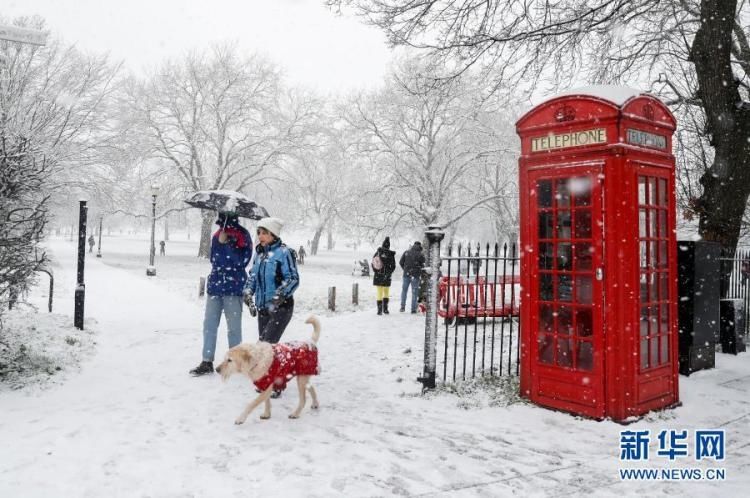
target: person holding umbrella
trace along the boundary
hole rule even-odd
[[[257,227],[258,245],[256,249],[256,255],[244,293],[245,302],[252,312],[257,309],[259,340],[274,344],[278,343],[292,317],[294,306],[293,295],[299,285],[299,276],[294,255],[280,239],[283,223],[279,218],[267,217],[258,221]]]
[[[212,267],[207,284],[207,297],[203,326],[203,341],[202,362],[189,373],[195,377],[214,372],[213,364],[218,330],[222,311],[227,324],[229,349],[242,342],[242,331],[241,327],[243,292],[247,279],[246,268],[252,257],[252,240],[248,231],[239,224],[238,216],[234,213],[220,212],[216,223],[221,227],[214,234],[211,241],[210,259]]]

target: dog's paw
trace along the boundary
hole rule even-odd
[[[299,418],[299,415],[294,413],[290,413],[288,417],[291,419],[295,419]]]
[[[271,415],[269,414],[261,414],[260,417],[261,420],[265,420],[270,419]]]
[[[240,425],[244,423],[245,421],[245,419],[243,418],[239,418],[234,421],[235,425]]]

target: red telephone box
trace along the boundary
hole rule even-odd
[[[548,100],[523,116],[516,124],[522,143],[519,173],[521,229],[521,394],[538,404],[596,418],[610,417],[619,420],[678,403],[678,360],[675,215],[675,162],[671,150],[676,121],[666,106],[656,98],[624,87],[593,87]]]

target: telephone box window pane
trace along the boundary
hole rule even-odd
[[[554,364],[554,340],[553,336],[544,334],[539,334],[538,338],[539,356],[539,362],[547,364]]]
[[[661,304],[660,319],[659,334],[669,334],[669,327],[670,323],[669,318],[669,304]]]
[[[646,182],[645,177],[639,175],[638,180],[638,205],[646,205]]]
[[[539,287],[540,291],[540,300],[545,301],[553,301],[553,285],[552,274],[546,273],[541,274]]]
[[[578,370],[591,371],[593,366],[593,344],[589,341],[578,341],[578,345],[577,352],[578,350],[577,367]]]
[[[658,238],[667,238],[668,234],[667,233],[667,211],[663,209],[659,209],[659,223]]]
[[[562,270],[572,270],[572,245],[569,243],[559,243],[557,246],[557,269]]]
[[[648,200],[647,204],[652,205],[657,205],[656,193],[656,178],[652,177],[648,177]]]
[[[654,367],[659,365],[659,344],[658,337],[653,337],[649,339],[650,349],[650,354],[649,358],[650,366]]]
[[[568,179],[562,179],[556,181],[556,193],[555,198],[557,202],[557,208],[566,208],[570,206],[570,193],[568,183]]]
[[[659,299],[663,301],[669,300],[669,272],[660,272],[658,276],[659,280]]]
[[[666,193],[667,189],[667,183],[666,179],[659,178],[658,181],[658,200],[659,200],[658,204],[661,206],[668,206],[668,201]]]
[[[648,356],[648,339],[642,339],[640,342],[640,365],[641,369],[646,369],[649,367]]]
[[[575,266],[576,270],[592,270],[592,253],[593,249],[591,244],[587,243],[575,243]]]
[[[565,301],[569,302],[572,301],[572,279],[570,275],[557,275],[557,296],[559,301]]]
[[[571,335],[573,331],[573,322],[572,309],[568,306],[560,306],[557,310],[557,333],[560,335]]]
[[[574,205],[579,206],[589,206],[591,202],[591,179],[588,177],[579,177],[577,178],[572,178],[570,182],[570,189],[574,199]]]
[[[651,240],[649,250],[649,268],[653,269],[657,267],[657,242]]]
[[[552,305],[546,304],[539,304],[539,332],[553,333],[554,327],[554,318],[553,309]]]
[[[660,359],[659,364],[665,364],[669,362],[669,337],[666,335],[662,335],[660,338]]]
[[[591,308],[576,308],[576,329],[578,337],[586,337],[591,336],[593,332],[592,317],[592,312]]]
[[[649,302],[649,296],[648,292],[649,288],[649,273],[641,273],[640,278],[640,299],[641,303],[645,303]]]
[[[553,269],[553,262],[554,258],[553,253],[553,247],[554,247],[552,243],[539,243],[539,269],[549,270]]]
[[[571,233],[571,215],[570,211],[566,210],[562,210],[557,212],[557,238],[562,239],[570,239]]]
[[[539,224],[539,239],[553,239],[553,214],[551,211],[547,212],[541,211],[543,212],[539,212],[538,218]]]
[[[658,332],[659,323],[658,322],[658,314],[659,306],[652,306],[649,310],[649,336],[655,336]]]
[[[658,273],[649,273],[649,297],[651,301],[657,301],[659,298],[657,293],[658,291]]]
[[[658,241],[658,253],[659,251],[658,260],[658,268],[668,268],[668,260],[667,241]]]
[[[538,207],[542,208],[547,207],[552,207],[552,182],[549,180],[539,180],[537,186],[537,197]]]
[[[645,338],[648,334],[648,307],[640,307],[640,318],[639,322],[640,324],[640,336]]]
[[[563,367],[572,367],[572,350],[574,343],[573,339],[563,338],[557,338],[557,365]]]
[[[591,276],[583,275],[577,275],[575,280],[576,284],[576,302],[579,304],[592,304],[592,280]]]
[[[591,212],[588,210],[577,210],[575,213],[575,218],[574,237],[578,239],[586,239],[591,238],[592,229],[591,224]]]
[[[649,213],[649,237],[654,238],[658,237],[658,229],[657,225],[658,219],[658,210],[654,209],[650,209],[648,215]]]
[[[646,209],[639,209],[639,237],[644,238],[648,236],[647,231],[647,222]]]
[[[639,252],[640,266],[641,270],[648,268],[648,259],[647,242],[643,241],[640,241],[639,246],[640,251]]]

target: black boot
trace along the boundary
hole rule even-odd
[[[389,300],[389,298],[384,298],[383,301],[383,313],[385,314],[389,314],[388,306]]]
[[[189,371],[189,373],[194,376],[201,376],[206,374],[213,373],[214,370],[212,362],[208,361],[202,361],[199,366]]]
[[[383,301],[379,300],[377,300],[377,315],[382,315],[383,311]]]

